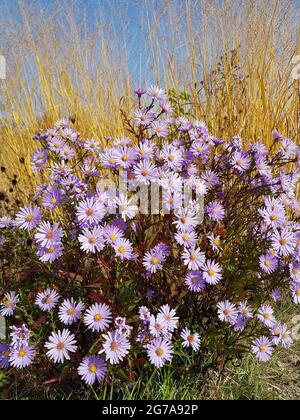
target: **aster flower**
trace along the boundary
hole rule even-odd
[[[281,301],[282,297],[281,293],[279,289],[274,289],[271,294],[271,297],[274,302],[277,303]]]
[[[300,304],[300,284],[298,281],[297,283],[293,282],[292,282],[290,286],[294,303],[299,304]]]
[[[55,124],[55,128],[59,129],[63,129],[68,127],[70,122],[68,121],[70,120],[65,119],[62,119],[58,120]]]
[[[67,160],[71,160],[75,158],[76,152],[74,148],[67,145],[65,145],[60,149],[59,153],[62,159]]]
[[[59,243],[53,243],[52,245],[48,247],[44,247],[40,246],[38,247],[37,254],[41,262],[48,263],[46,262],[52,263],[56,260],[61,256],[63,252],[63,248],[61,244]]]
[[[22,229],[27,230],[29,231],[34,229],[41,220],[42,216],[42,212],[38,206],[34,206],[30,205],[28,206],[23,208],[17,213],[15,221],[17,226]]]
[[[202,274],[204,279],[207,283],[211,285],[215,285],[219,283],[220,282],[222,278],[222,274],[221,273],[222,271],[220,266],[217,262],[208,259],[203,265],[202,268]]]
[[[61,190],[56,189],[52,189],[52,190],[46,192],[43,197],[42,200],[42,204],[45,208],[53,210],[54,209],[60,205],[62,201],[62,194]]]
[[[36,298],[35,303],[41,310],[48,312],[52,311],[56,306],[60,297],[57,291],[56,291],[52,289],[48,288],[43,291],[38,293]]]
[[[79,241],[81,245],[80,246],[82,250],[88,253],[95,253],[100,251],[104,248],[105,244],[104,237],[104,232],[102,227],[95,227],[91,229],[84,228],[82,232],[78,237],[78,241]]]
[[[159,368],[163,367],[165,363],[171,361],[173,356],[173,348],[171,343],[169,340],[162,338],[157,338],[149,343],[146,348],[147,349],[147,353],[151,363],[156,367]]]
[[[9,366],[9,361],[11,349],[9,344],[7,343],[0,343],[0,367],[4,369],[7,369]]]
[[[92,138],[87,140],[86,140],[84,144],[85,149],[90,152],[98,152],[100,148],[100,143],[96,140]]]
[[[141,320],[145,323],[151,322],[150,321],[151,314],[148,308],[144,306],[143,306],[139,308],[139,314],[140,320]]]
[[[11,217],[7,216],[2,216],[4,217],[0,217],[0,229],[3,229],[8,227],[11,226],[12,222],[12,221]]]
[[[199,219],[196,215],[194,209],[186,208],[180,208],[175,214],[176,219],[173,223],[180,232],[188,232],[196,228],[199,223]]]
[[[28,345],[24,345],[16,348],[11,348],[10,352],[9,361],[10,365],[16,368],[21,369],[26,367],[32,364],[34,358],[36,353],[33,347]]]
[[[102,382],[106,374],[107,370],[105,361],[97,355],[91,355],[93,356],[88,356],[84,358],[78,368],[78,373],[82,380],[88,385],[92,385],[96,382]]]
[[[278,265],[278,259],[274,256],[270,255],[272,254],[267,253],[266,255],[262,255],[260,258],[260,266],[262,270],[269,274],[275,271]]]
[[[48,248],[60,242],[64,234],[62,229],[60,228],[58,223],[53,223],[55,224],[51,225],[50,222],[43,222],[37,227],[35,237],[36,242],[40,244],[44,248],[48,247]]]
[[[281,206],[272,207],[268,207],[262,210],[260,208],[259,212],[265,223],[269,226],[273,228],[277,228],[281,227],[284,222],[286,217],[284,208],[280,205]]]
[[[255,340],[252,346],[252,352],[255,354],[259,361],[263,362],[267,362],[271,357],[273,352],[273,348],[271,343],[269,339],[263,336]]]
[[[293,232],[292,232],[288,229],[282,229],[281,231],[277,230],[274,231],[271,238],[272,244],[272,248],[276,251],[277,251],[279,255],[285,256],[290,255],[293,253],[295,245],[295,238]]]
[[[191,331],[187,328],[185,328],[181,333],[180,335],[183,340],[182,346],[186,348],[187,347],[192,347],[193,351],[198,351],[200,347],[201,343],[201,341],[200,337],[198,333],[191,333]]]
[[[146,94],[152,98],[153,100],[164,101],[167,99],[167,95],[165,91],[157,86],[152,85],[146,90]]]
[[[51,151],[59,153],[64,146],[65,146],[65,142],[61,138],[57,137],[53,137],[48,140],[48,146]]]
[[[182,256],[185,266],[186,264],[189,270],[197,271],[198,270],[202,267],[205,262],[205,253],[201,252],[200,248],[194,248],[190,249],[185,249],[185,250],[182,255]]]
[[[106,212],[105,208],[101,202],[95,198],[91,197],[81,201],[76,208],[76,214],[78,221],[82,224],[86,224],[90,226],[99,224],[103,218]]]
[[[33,153],[31,157],[31,165],[34,171],[42,172],[44,170],[47,160],[48,153],[46,149],[41,148],[33,152]]]
[[[150,160],[152,158],[154,151],[154,144],[152,143],[148,140],[143,140],[145,141],[140,142],[136,150],[137,150],[138,156],[139,158],[144,159]]]
[[[0,305],[0,315],[5,317],[6,316],[12,316],[14,312],[16,306],[19,301],[19,295],[14,291],[10,292],[8,292],[4,294],[4,298],[1,304]]]
[[[225,215],[225,210],[223,206],[217,201],[212,201],[206,208],[206,212],[212,221],[220,222],[224,217]]]
[[[199,239],[197,235],[194,231],[189,231],[191,232],[180,232],[174,235],[174,237],[177,243],[185,247],[195,247]]]
[[[182,155],[180,151],[178,149],[171,145],[167,144],[165,144],[163,148],[161,153],[161,157],[169,168],[176,171],[181,169],[183,162]]]
[[[144,160],[135,165],[133,169],[137,181],[140,183],[147,185],[155,178],[157,173],[155,165],[150,162],[151,161]]]
[[[180,317],[176,316],[176,312],[173,308],[172,310],[168,304],[166,304],[161,307],[159,311],[159,315],[163,315],[162,316],[165,322],[166,328],[168,331],[172,333],[177,327],[178,322]]]
[[[162,262],[161,260],[155,251],[156,250],[153,250],[146,253],[143,259],[143,265],[146,270],[153,274],[156,273],[157,270],[161,270],[162,268]]]
[[[206,171],[200,175],[201,178],[206,184],[208,188],[211,188],[215,186],[219,185],[220,181],[217,173],[213,171]]]
[[[133,255],[133,249],[131,244],[129,240],[122,238],[120,239],[118,239],[113,245],[114,250],[116,254],[122,261],[125,260],[132,259]]]
[[[297,282],[300,283],[300,262],[296,262],[294,261],[289,264],[289,269],[290,275],[293,281],[297,283]]]
[[[106,328],[107,329],[111,321],[112,316],[110,308],[105,304],[100,304],[96,303],[92,305],[92,306],[88,308],[84,316],[84,321],[88,328],[92,330],[93,331],[99,331],[103,332]]]
[[[104,352],[106,356],[106,360],[110,362],[113,365],[122,362],[125,357],[129,352],[130,344],[126,336],[120,334],[116,331],[112,331],[114,332],[109,332],[103,336],[104,343],[103,344],[103,350],[100,352]]]
[[[212,233],[208,235],[207,236],[207,237],[209,240],[211,246],[214,251],[220,251],[221,242],[220,235],[216,236]]]
[[[18,348],[29,345],[30,331],[26,326],[24,323],[21,327],[12,326],[10,335],[11,339],[11,344],[13,348]]]
[[[274,324],[274,325],[270,330],[271,342],[276,346],[277,346],[281,343],[280,342],[281,324],[277,323],[279,324]]]
[[[237,320],[238,316],[238,312],[235,305],[226,300],[227,301],[221,302],[217,305],[218,311],[218,316],[221,321],[229,323],[233,326]]]
[[[249,169],[250,165],[250,159],[245,151],[235,151],[232,157],[230,162],[234,169],[235,169],[241,172],[244,172]]]
[[[114,149],[106,149],[103,151],[104,152],[99,154],[99,161],[103,168],[114,169],[117,167],[117,163],[116,158],[114,154]]]
[[[256,315],[259,320],[262,321],[265,326],[269,328],[273,327],[276,322],[276,320],[274,316],[274,312],[270,305],[262,305],[259,309],[258,314]]]
[[[202,272],[198,271],[192,271],[187,274],[185,281],[185,283],[189,290],[193,292],[199,292],[205,288],[205,281],[203,277]]]
[[[120,196],[115,198],[115,203],[118,207],[119,213],[123,220],[126,221],[127,219],[131,219],[135,216],[138,211],[138,207],[134,204],[133,203],[133,198],[129,199],[128,199],[127,195],[123,194],[120,194]]]
[[[106,241],[109,245],[112,245],[116,243],[116,242],[124,237],[123,231],[118,228],[119,227],[107,225],[104,229],[104,237]]]
[[[71,298],[63,301],[59,308],[59,313],[58,315],[61,322],[67,325],[71,325],[79,320],[83,310],[84,310],[84,304],[81,302],[75,302],[73,298]]]
[[[151,127],[153,131],[157,136],[158,138],[162,138],[167,136],[168,134],[168,125],[166,122],[162,122],[154,121],[153,123],[152,121]]]
[[[135,120],[138,126],[149,126],[153,121],[155,117],[155,113],[152,112],[147,109],[140,109],[142,110],[137,110],[134,114],[135,116]]]
[[[70,353],[76,352],[77,348],[76,341],[74,335],[70,333],[68,329],[63,329],[52,333],[49,338],[45,345],[48,350],[46,354],[55,363],[62,363],[66,360],[70,360]]]
[[[285,324],[281,326],[280,333],[280,341],[281,345],[285,348],[290,348],[293,343],[293,341],[291,337],[291,333],[288,329],[286,325]]]
[[[136,162],[137,158],[137,152],[132,148],[125,146],[114,150],[114,151],[113,155],[117,165],[124,169],[128,169]]]

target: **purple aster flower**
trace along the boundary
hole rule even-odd
[[[280,333],[281,345],[285,348],[289,348],[293,343],[293,341],[291,337],[291,333],[288,329],[286,325],[284,325],[286,324],[282,325],[280,329]]]
[[[156,86],[153,85],[146,89],[146,94],[154,100],[162,101],[166,101],[167,99],[167,95],[165,91],[157,86]]]
[[[146,159],[148,160],[152,158],[154,151],[154,144],[152,144],[149,140],[145,140],[141,142],[140,142],[137,148],[138,157],[142,159]]]
[[[281,326],[282,328],[281,324],[277,323],[279,324],[274,324],[274,326],[270,329],[271,341],[275,346],[278,346],[280,344],[281,338],[280,340]]]
[[[77,348],[76,341],[74,335],[69,332],[71,331],[64,329],[52,333],[49,338],[45,345],[48,350],[46,354],[55,363],[62,363],[66,360],[70,360],[70,353],[76,352]]]
[[[192,351],[198,351],[201,345],[201,341],[200,336],[198,333],[191,333],[190,329],[186,328],[181,332],[181,334],[180,335],[183,340],[182,346],[185,348],[190,347],[194,350]]]
[[[217,262],[208,259],[203,265],[202,268],[202,273],[203,277],[206,282],[207,283],[211,285],[215,285],[219,283],[221,281],[222,277],[222,270],[220,266]]]
[[[59,152],[59,153],[62,159],[67,160],[71,160],[75,158],[76,152],[74,148],[67,145],[63,146]]]
[[[271,343],[269,339],[263,336],[258,339],[255,340],[252,346],[252,352],[255,354],[259,361],[263,362],[267,362],[271,357],[273,352],[273,348]]]
[[[250,165],[250,159],[245,151],[235,151],[232,157],[230,162],[234,169],[235,169],[241,172],[244,172],[249,169]]]
[[[177,326],[179,319],[177,315],[176,317],[176,311],[173,309],[167,304],[165,305],[164,305],[160,308],[159,313],[163,318],[165,322],[166,328],[168,331],[172,333],[177,327]]]
[[[35,303],[41,310],[48,312],[52,311],[56,306],[60,297],[58,293],[55,290],[48,288],[43,291],[38,293],[36,298]]]
[[[38,171],[40,172],[44,170],[47,160],[48,153],[46,149],[42,148],[33,152],[31,159],[31,165],[33,169],[33,170]]]
[[[219,178],[217,173],[213,171],[207,171],[201,174],[201,178],[206,184],[208,188],[211,188],[220,184]]]
[[[0,229],[3,229],[8,227],[11,226],[12,222],[12,221],[11,217],[7,216],[2,216],[4,217],[0,217]]]
[[[182,255],[183,260],[185,265],[187,265],[188,269],[191,270],[196,271],[202,268],[202,267],[205,262],[205,253],[201,252],[200,248],[194,248],[190,249],[185,249],[185,250]]]
[[[29,340],[31,332],[30,331],[26,326],[24,323],[21,327],[12,326],[10,335],[11,339],[11,344],[13,348],[18,348],[29,345]]]
[[[207,236],[207,237],[209,240],[211,246],[214,251],[220,251],[221,241],[220,236],[216,236],[212,233],[208,235]]]
[[[135,117],[135,120],[138,126],[146,126],[150,125],[153,121],[155,117],[155,113],[152,112],[147,109],[140,109],[142,110],[138,110],[134,113]]]
[[[256,315],[259,320],[262,321],[265,326],[269,328],[273,327],[276,322],[276,320],[274,316],[274,312],[270,305],[262,305],[259,309],[258,314]]]
[[[146,348],[147,349],[147,353],[150,361],[155,367],[159,368],[163,367],[165,363],[171,361],[173,356],[173,348],[171,343],[169,340],[162,338],[157,338],[149,343]]]
[[[48,140],[48,146],[51,151],[60,153],[60,152],[65,145],[65,143],[61,138],[55,137],[53,137]]]
[[[52,210],[54,209],[61,204],[62,200],[62,194],[61,190],[55,189],[50,189],[52,190],[46,192],[43,197],[42,200],[42,206],[46,208]]]
[[[133,169],[137,181],[140,183],[147,185],[153,180],[155,179],[157,172],[155,165],[150,162],[151,161],[144,160],[135,165]]]
[[[105,244],[104,237],[104,232],[102,227],[95,227],[91,229],[84,228],[82,234],[79,235],[78,240],[79,241],[81,245],[80,246],[82,250],[88,253],[95,253],[100,251],[104,248]]]
[[[272,292],[271,297],[274,302],[277,303],[281,301],[282,297],[281,293],[279,289],[274,289]]]
[[[64,129],[68,127],[70,123],[71,122],[67,119],[62,119],[58,120],[55,124],[55,128],[58,129]]]
[[[11,352],[10,345],[6,343],[0,343],[0,367],[4,369],[7,369],[9,366],[10,350]]]
[[[272,204],[267,205],[265,209],[260,209],[259,212],[260,214],[267,226],[274,228],[272,229],[281,227],[284,222],[285,222],[286,218],[284,207],[280,203],[272,202]]]
[[[40,246],[38,247],[37,254],[40,260],[41,261],[45,263],[49,262],[50,264],[52,263],[60,257],[63,253],[63,248],[61,244],[59,243],[55,243],[48,247],[44,247]]]
[[[93,356],[88,356],[84,358],[78,368],[78,373],[83,381],[88,385],[92,385],[96,382],[102,382],[106,374],[107,370],[105,361],[97,355],[91,355]]]
[[[148,308],[144,306],[143,306],[139,308],[139,312],[140,320],[141,320],[145,323],[151,322],[150,321],[151,314]]]
[[[192,230],[197,227],[199,223],[199,219],[196,214],[194,209],[186,208],[180,208],[175,214],[176,219],[173,223],[180,232],[188,232]]]
[[[174,237],[177,243],[185,247],[195,247],[198,241],[198,235],[193,231],[189,231],[191,232],[180,232],[174,235]]]
[[[146,93],[146,89],[144,88],[138,87],[140,88],[136,88],[134,91],[135,94],[139,97],[140,97]]]
[[[267,253],[266,255],[262,255],[260,258],[260,266],[263,271],[269,274],[275,271],[278,265],[278,259],[274,256],[270,255],[272,254]]]
[[[107,329],[111,321],[112,316],[110,308],[105,304],[101,304],[95,303],[86,310],[84,317],[84,321],[88,328],[92,330],[93,331],[99,331],[103,332],[106,328]]]
[[[202,272],[198,271],[192,271],[188,273],[185,280],[185,283],[190,291],[197,292],[199,292],[205,288],[205,281],[203,277]]]
[[[3,316],[12,316],[14,312],[16,306],[19,301],[19,295],[14,291],[10,292],[8,292],[4,294],[4,298],[1,304],[0,305],[0,315]]]
[[[34,236],[36,241],[41,247],[48,248],[56,244],[61,242],[61,238],[62,238],[64,234],[62,229],[60,228],[58,223],[53,223],[55,224],[51,225],[50,222],[46,222],[44,221],[37,227],[35,236]]]
[[[118,166],[117,165],[116,159],[114,153],[114,149],[106,149],[103,151],[104,152],[99,154],[99,161],[103,168],[114,169]]]
[[[113,155],[117,165],[123,168],[124,169],[129,169],[136,162],[137,158],[137,152],[132,148],[125,146],[114,150],[114,154]]]
[[[59,317],[60,321],[67,325],[70,325],[76,322],[80,319],[82,312],[84,309],[84,304],[81,302],[76,303],[72,297],[71,299],[67,299],[63,301],[59,308]]]
[[[167,166],[168,167],[172,170],[177,171],[181,169],[182,168],[183,160],[181,152],[176,148],[171,145],[167,144],[165,144],[161,153],[162,158],[165,162]]]
[[[118,207],[118,209],[119,213],[124,221],[134,218],[134,217],[138,211],[138,209],[137,205],[133,204],[133,198],[128,199],[127,195],[125,194],[120,194],[120,196],[115,198],[115,203]]]
[[[106,360],[110,362],[112,365],[120,363],[129,352],[130,344],[126,336],[118,333],[117,331],[112,331],[114,332],[109,332],[103,336],[104,343],[103,344],[103,349],[100,353],[104,352],[106,356]]]
[[[89,225],[89,226],[96,225],[102,220],[106,212],[105,208],[101,202],[95,198],[91,197],[81,201],[76,208],[76,213],[77,219],[79,223]]]
[[[300,304],[300,284],[298,281],[297,283],[293,282],[292,282],[290,286],[294,303],[299,304]]]
[[[17,348],[12,348],[10,352],[9,361],[10,365],[16,368],[24,368],[32,364],[34,358],[36,353],[33,347],[24,345]]]
[[[149,327],[149,332],[150,332],[152,336],[157,337],[166,335],[168,332],[167,323],[164,316],[161,314],[156,315],[158,316],[152,315],[150,316]]]
[[[218,311],[218,316],[221,321],[229,323],[233,326],[236,322],[238,317],[238,313],[237,309],[235,305],[226,300],[227,301],[221,302],[217,305]]]
[[[124,238],[120,238],[122,239],[118,239],[113,245],[114,250],[116,254],[122,261],[132,259],[133,255],[133,249],[131,244],[130,241]]]
[[[290,263],[289,266],[290,275],[293,281],[296,282],[300,283],[300,262],[296,262],[294,261]]]
[[[17,226],[22,229],[27,230],[29,231],[34,229],[41,220],[42,216],[42,212],[38,206],[34,206],[30,205],[28,206],[23,208],[17,213],[15,223],[16,221],[16,226]]]
[[[212,221],[220,222],[224,217],[225,215],[225,210],[223,206],[217,201],[212,201],[206,208],[206,214],[207,212],[209,216]]]
[[[274,231],[271,238],[272,242],[272,248],[276,251],[277,251],[279,255],[285,256],[290,255],[293,253],[295,246],[295,237],[293,233],[290,229],[283,228],[281,231],[277,230]]]
[[[152,250],[147,252],[144,257],[143,260],[143,264],[144,268],[150,272],[152,274],[156,273],[157,270],[161,270],[162,268],[162,261],[155,249]]]
[[[162,138],[167,136],[169,131],[168,129],[168,125],[166,122],[162,122],[154,121],[151,125],[151,127],[153,131],[157,136],[158,138]]]
[[[195,140],[192,145],[191,150],[194,156],[205,157],[209,155],[210,149],[209,145],[208,145],[202,140]]]
[[[107,225],[104,229],[104,237],[106,241],[109,245],[111,245],[115,244],[118,240],[123,238],[124,236],[124,235],[123,231],[118,228],[119,227]]]
[[[92,152],[98,152],[100,148],[100,142],[92,138],[85,141],[84,146],[87,151]]]

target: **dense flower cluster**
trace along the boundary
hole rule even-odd
[[[45,356],[54,363],[64,363],[76,355],[79,360],[78,374],[88,384],[102,381],[112,365],[126,363],[126,359],[143,353],[154,367],[161,367],[172,360],[179,342],[183,351],[215,354],[216,360],[242,344],[246,351],[250,350],[262,361],[268,361],[277,345],[289,347],[292,341],[288,327],[276,320],[274,304],[280,300],[282,292],[289,288],[294,302],[300,304],[300,208],[296,195],[300,164],[300,149],[294,142],[275,133],[271,154],[263,143],[257,142],[244,149],[240,136],[227,141],[212,136],[203,121],[191,121],[185,117],[175,117],[165,91],[154,86],[148,89],[136,90],[140,105],[131,119],[123,114],[125,124],[130,136],[116,139],[85,139],[71,127],[68,120],[57,121],[54,129],[40,130],[34,140],[40,144],[31,159],[32,168],[48,180],[39,187],[32,203],[20,209],[15,216],[3,215],[0,219],[3,248],[17,237],[23,244],[30,239],[32,265],[37,268],[30,279],[21,288],[5,292],[0,311],[12,325],[9,343],[0,344],[0,363],[3,368],[10,366],[21,368],[37,363]],[[47,320],[42,337],[30,331],[33,316],[41,316],[41,311]],[[159,191],[158,198],[148,203],[149,192]],[[115,182],[126,179],[126,189]],[[26,312],[19,311],[23,306],[30,307]],[[200,334],[205,344],[202,352]],[[11,320],[17,314],[16,326]],[[33,323],[32,329],[41,328]],[[33,315],[26,320],[29,311]]]

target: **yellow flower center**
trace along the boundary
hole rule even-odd
[[[193,335],[189,335],[187,338],[187,340],[191,345],[195,340]]]
[[[214,239],[214,241],[213,241],[215,245],[219,245],[220,244],[220,240],[218,239]]]
[[[10,356],[10,352],[8,350],[3,352],[2,353],[5,358],[8,358]]]
[[[208,270],[208,274],[211,278],[212,277],[215,275],[215,271],[211,269]]]
[[[115,239],[116,241],[116,235],[114,234],[110,234],[109,236],[110,240],[114,241]]]
[[[88,208],[86,211],[86,215],[88,216],[92,216],[94,214],[94,210],[92,208]]]
[[[44,303],[49,305],[50,304],[52,303],[52,298],[50,296],[46,296],[44,300]]]
[[[19,357],[24,358],[26,354],[26,351],[24,349],[20,349],[22,350],[19,350],[18,355]]]
[[[49,254],[50,253],[51,254],[55,252],[55,248],[51,247],[50,246],[47,250]]]
[[[46,238],[49,239],[53,239],[54,236],[54,232],[50,231],[48,233],[47,231]]]
[[[28,222],[31,222],[33,219],[33,215],[31,214],[29,215],[27,215],[25,219],[27,223]]]
[[[124,254],[126,252],[126,248],[124,246],[120,246],[118,249],[118,251],[120,254]]]
[[[52,198],[50,202],[52,204],[56,204],[57,202],[58,201],[54,198]]]
[[[263,318],[267,320],[270,319],[270,314],[268,313],[265,313],[263,316],[265,317]]]
[[[11,308],[13,304],[14,303],[10,300],[5,300],[4,302],[4,306],[7,308]]]
[[[262,353],[266,351],[266,346],[265,345],[261,345],[259,348],[260,352]]]
[[[141,172],[142,176],[146,177],[146,176],[150,175],[149,174],[148,170],[144,169],[146,170],[142,170]]]
[[[158,357],[162,357],[163,356],[165,352],[163,348],[159,347],[160,348],[157,348],[155,352]]]
[[[223,313],[225,316],[229,316],[230,314],[230,310],[229,309],[225,309],[223,312]]]
[[[270,260],[266,260],[265,262],[265,266],[270,267],[271,263]]]
[[[91,244],[95,244],[96,242],[96,237],[95,236],[91,236],[89,239],[89,243]]]
[[[287,244],[287,240],[283,239],[280,240],[280,245],[284,246],[285,245]]]
[[[91,364],[89,367],[90,374],[91,373],[96,373],[97,369],[97,366],[95,364]]]
[[[271,215],[270,220],[272,221],[276,221],[277,220],[277,216],[278,215],[275,214]]]
[[[69,313],[67,314],[71,316],[74,315],[75,311],[75,308],[74,307],[70,307],[67,312]]]
[[[96,315],[95,313],[94,320],[94,321],[99,322],[103,320],[103,316],[101,314],[97,313]]]
[[[127,162],[129,159],[127,155],[123,155],[122,157],[122,161],[125,162]]]
[[[158,258],[154,257],[152,257],[150,261],[151,264],[154,265],[158,264]]]
[[[189,239],[189,235],[187,234],[186,233],[183,237],[183,241],[188,241]]]
[[[296,296],[300,296],[300,289],[299,289],[295,291]]]
[[[169,155],[168,158],[169,161],[172,162],[176,159],[175,158],[173,155]]]

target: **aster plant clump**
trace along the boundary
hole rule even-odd
[[[293,141],[274,133],[274,142],[269,151],[260,141],[243,148],[242,139],[237,136],[228,141],[214,137],[203,122],[175,115],[165,91],[155,86],[148,89],[137,89],[138,107],[130,116],[121,110],[128,137],[96,139],[84,139],[68,120],[58,121],[53,129],[38,132],[34,138],[38,149],[32,154],[31,165],[42,182],[31,201],[13,213],[0,216],[1,242],[1,285],[3,293],[0,311],[9,326],[7,340],[0,345],[0,365],[13,376],[20,368],[30,376],[34,370],[42,384],[52,373],[84,381],[88,385],[110,380],[112,372],[124,379],[132,378],[137,371],[170,366],[174,369],[191,365],[194,369],[220,365],[249,351],[262,362],[268,361],[278,346],[289,347],[293,342],[287,326],[276,319],[276,307],[283,293],[289,292],[295,304],[300,304],[300,205],[295,198],[300,166],[300,149]]]

